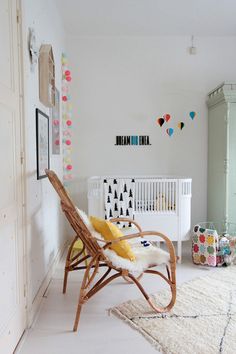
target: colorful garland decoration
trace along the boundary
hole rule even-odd
[[[73,169],[71,156],[72,152],[72,106],[71,101],[70,103],[71,98],[69,94],[69,85],[71,81],[71,73],[68,67],[68,61],[66,56],[63,52],[61,59],[62,67],[62,124],[63,136],[62,140],[63,146],[63,181],[65,186],[68,186],[69,182],[73,179],[72,170]]]

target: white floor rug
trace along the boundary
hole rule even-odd
[[[129,301],[111,309],[111,312],[122,319],[140,332],[147,339],[162,353],[169,354],[236,354],[236,266],[225,268],[219,268],[208,276],[199,278],[184,284],[178,288],[177,295],[177,300],[175,305],[171,312],[163,315],[154,313],[144,299]],[[165,305],[170,295],[168,291],[163,291],[154,296],[158,304]]]

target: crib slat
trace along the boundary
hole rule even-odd
[[[140,209],[141,197],[141,184],[139,181],[138,188],[138,209],[140,213]]]
[[[168,212],[168,183],[169,182],[165,181],[165,212]]]
[[[166,196],[167,194],[166,199],[167,199],[166,204],[166,212],[169,212],[169,183],[167,180],[166,184],[167,190]]]
[[[149,194],[150,202],[149,211],[152,212],[153,202],[152,192],[152,188],[153,182],[149,182]]]
[[[141,212],[143,212],[144,204],[144,189],[143,191],[144,187],[143,182],[141,182],[141,201],[140,199],[141,207]]]
[[[162,213],[162,201],[163,187],[163,181],[161,181],[160,186],[160,193],[159,197],[160,201],[160,210]]]
[[[175,201],[174,197],[175,189],[175,182],[172,182],[172,210],[175,210]]]
[[[162,185],[162,194],[161,198],[162,204],[162,213],[164,210],[164,197],[165,193],[164,195],[165,191],[165,183],[163,180]]]
[[[144,186],[145,200],[145,208],[144,210],[146,213],[147,209],[147,183],[144,182]]]
[[[139,213],[140,211],[140,182],[136,182],[137,184],[137,197],[136,204],[137,206],[136,207]]]
[[[157,184],[155,181],[154,186],[154,211],[157,212]]]
[[[152,199],[153,201],[152,196],[152,183],[153,182],[149,181],[149,209],[150,213],[152,210]]]
[[[167,210],[167,193],[168,189],[167,188],[167,183],[165,179],[164,186],[164,190],[163,205],[163,211],[166,212]]]
[[[139,194],[139,182],[136,181],[135,183],[136,193],[136,210],[138,213],[139,209],[139,197],[140,199]]]
[[[170,213],[172,210],[171,195],[171,182],[169,182],[169,209]]]
[[[175,184],[173,181],[172,186],[172,208],[173,208],[175,203],[174,198],[174,194]]]

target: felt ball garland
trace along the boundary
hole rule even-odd
[[[68,62],[66,54],[63,53],[61,58],[62,70],[62,93],[63,91],[62,99],[62,103],[63,137],[63,176],[64,186],[68,186],[70,182],[73,178],[72,172],[73,168],[71,156],[72,150],[72,133],[71,129],[72,125],[72,110],[71,97],[69,93],[69,86],[72,79],[71,72],[68,68]],[[54,124],[58,124],[55,121]]]

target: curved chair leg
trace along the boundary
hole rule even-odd
[[[127,283],[132,284],[133,284],[133,281],[129,279],[126,275],[122,275],[123,278]],[[138,280],[140,280],[142,278],[143,274],[142,272],[138,277],[135,278]]]
[[[133,275],[129,273],[128,276],[137,286],[149,304],[155,312],[159,313],[168,312],[174,306],[176,298],[176,284],[174,283],[169,283],[169,284],[171,291],[171,299],[168,305],[164,307],[160,307],[156,306],[152,299],[150,297],[146,292],[142,286],[139,282]]]
[[[171,290],[171,295],[172,293],[171,299],[168,305],[164,307],[160,307],[156,306],[152,299],[150,298],[147,300],[149,304],[153,309],[154,311],[158,313],[169,312],[171,310],[175,303],[176,299],[176,286],[175,284],[172,286],[170,286]]]

